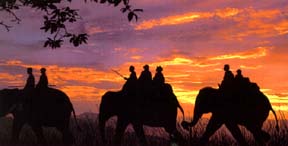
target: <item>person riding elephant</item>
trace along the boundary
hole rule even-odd
[[[36,86],[37,89],[47,89],[48,87],[48,79],[46,73],[46,69],[45,68],[41,68],[40,70],[41,74],[38,84]]]
[[[255,83],[249,81],[251,80],[247,77],[243,77],[242,72],[239,68],[237,71],[236,77],[235,75],[235,80],[234,82],[237,96],[238,95],[240,95],[244,97],[249,99],[249,97],[258,96],[256,95],[260,93],[260,89],[259,86]]]
[[[243,77],[241,69],[239,69],[236,71],[237,73],[235,76],[235,80],[243,80],[244,77]]]
[[[144,69],[141,73],[141,74],[138,80],[138,84],[140,89],[141,95],[144,97],[150,96],[152,91],[151,84],[152,86],[152,75],[150,71],[149,70],[149,65],[145,65],[143,67]]]
[[[35,87],[35,79],[33,73],[33,69],[29,67],[28,69],[27,67],[27,71],[28,77],[26,81],[26,83],[23,90],[25,91],[29,91],[34,89]]]
[[[156,69],[156,72],[154,77],[153,78],[153,97],[154,95],[157,99],[158,98],[160,97],[160,99],[162,95],[162,98],[165,93],[166,95],[165,90],[165,79],[163,73],[162,74],[163,68],[160,66],[159,65]]]
[[[126,82],[123,87],[122,90],[124,94],[125,95],[132,96],[130,95],[135,95],[137,91],[137,76],[135,71],[135,67],[131,65],[129,68],[129,70],[131,73],[129,77],[130,78],[125,77],[123,78],[127,81]]]
[[[160,66],[159,65],[156,69],[156,73],[154,77],[153,78],[153,82],[155,86],[160,87],[164,85],[165,83],[165,79],[163,73],[162,74],[163,68]]]
[[[234,77],[233,73],[230,71],[230,66],[227,64],[225,64],[224,67],[225,74],[224,75],[223,80],[221,84],[221,87],[225,88],[228,87],[233,83]]]
[[[33,97],[33,92],[35,88],[35,79],[33,74],[33,70],[30,66],[28,69],[27,67],[27,71],[28,77],[26,81],[26,83],[22,91],[24,92],[22,92],[23,94],[23,103],[19,104],[19,106],[21,109],[25,107],[22,106],[28,106],[26,107],[30,106],[32,95]]]
[[[220,90],[224,96],[224,97],[229,98],[232,96],[233,96],[234,84],[234,76],[232,72],[230,71],[230,67],[227,63],[226,65],[225,63],[224,68],[225,73],[219,89],[220,89]]]

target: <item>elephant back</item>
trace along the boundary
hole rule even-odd
[[[38,122],[46,123],[47,125],[52,124],[52,125],[62,122],[56,120],[61,120],[65,119],[65,117],[69,118],[73,109],[73,106],[68,96],[63,92],[57,89],[52,88],[48,88],[40,92],[36,90],[31,100],[31,104],[27,105],[27,110],[29,114],[33,119],[31,120]]]
[[[143,96],[139,96],[140,100],[134,100],[134,108],[136,112],[134,112],[136,119],[150,123],[150,124],[147,125],[154,125],[151,123],[158,124],[162,122],[160,121],[173,121],[176,119],[177,113],[177,108],[179,104],[178,100],[174,93],[171,85],[169,84],[164,84],[164,85],[157,88],[153,88],[152,90],[152,94],[148,97]]]
[[[255,119],[251,121],[262,121],[266,119],[268,115],[271,108],[271,105],[266,95],[260,91],[259,86],[255,83],[246,83],[247,86],[240,86],[232,91],[230,95],[228,96],[220,92],[220,98],[219,102],[221,102],[222,107],[218,108],[223,110],[221,111],[226,115],[230,117],[231,116],[235,119],[241,120],[246,119]]]

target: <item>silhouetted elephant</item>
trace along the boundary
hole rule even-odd
[[[43,136],[42,126],[56,127],[63,135],[63,139],[64,143],[68,144],[72,143],[74,139],[69,129],[69,124],[71,113],[72,111],[75,121],[76,119],[75,112],[73,106],[68,97],[65,93],[61,91],[56,89],[48,88],[43,93],[39,93],[33,94],[34,97],[28,101],[24,101],[25,97],[23,97],[23,91],[16,89],[6,89],[0,90],[0,118],[10,113],[12,114],[14,118],[13,122],[12,141],[18,141],[19,135],[21,129],[25,123],[29,124],[31,126],[37,137],[39,142],[44,142],[45,140]]]
[[[260,143],[260,145],[269,140],[270,135],[261,129],[264,122],[268,116],[271,109],[276,119],[276,129],[279,130],[278,121],[275,112],[272,107],[267,97],[260,91],[252,97],[243,97],[239,100],[232,100],[230,101],[222,97],[218,89],[216,89],[209,87],[207,87],[200,90],[198,95],[197,95],[195,103],[193,120],[189,123],[184,120],[181,125],[186,129],[188,129],[188,126],[194,126],[198,121],[204,113],[213,113],[206,128],[206,130],[202,137],[200,141],[201,145],[205,144],[214,133],[225,123],[226,126],[232,134],[234,138],[238,141],[240,145],[248,145],[245,140],[240,131],[238,124],[246,127],[250,131],[251,131],[256,141]],[[234,99],[242,97],[234,97]]]
[[[100,130],[103,142],[105,142],[105,125],[107,120],[113,116],[117,116],[117,121],[116,132],[114,142],[117,144],[121,144],[121,140],[125,130],[129,123],[131,123],[137,135],[140,139],[141,144],[147,145],[146,139],[144,134],[143,125],[148,125],[154,127],[164,127],[166,131],[170,134],[170,138],[173,140],[178,140],[182,138],[182,136],[176,128],[177,106],[181,111],[184,118],[184,112],[182,108],[178,102],[177,97],[173,93],[171,86],[169,85],[171,89],[172,93],[170,99],[173,99],[168,101],[158,100],[160,101],[147,102],[139,97],[129,97],[123,96],[123,93],[119,92],[114,92],[108,91],[102,96],[102,100],[100,106],[99,120]]]

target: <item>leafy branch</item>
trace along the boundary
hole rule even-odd
[[[65,39],[68,39],[70,43],[71,43],[76,47],[84,43],[87,43],[88,37],[86,33],[77,34],[68,31],[67,26],[69,23],[73,23],[77,22],[81,18],[77,12],[80,10],[72,9],[68,6],[64,8],[57,6],[63,2],[72,2],[72,0],[0,0],[0,12],[5,12],[12,16],[12,19],[9,21],[19,24],[22,20],[13,12],[23,7],[29,7],[45,12],[43,19],[43,25],[40,29],[47,33],[51,33],[52,37],[48,37],[44,44],[44,47],[50,47],[53,49],[61,47]],[[137,12],[143,12],[143,9],[132,9],[132,7],[129,3],[129,0],[90,0],[90,2],[96,2],[96,3],[113,5],[116,7],[122,3],[123,5],[121,9],[120,8],[121,12],[125,13],[127,12],[128,21],[132,21],[133,19],[138,20]],[[2,25],[8,32],[12,26],[7,24],[3,21],[0,21],[0,25]],[[84,0],[85,4],[89,0]]]

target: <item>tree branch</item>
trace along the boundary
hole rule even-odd
[[[22,21],[21,20],[14,12],[9,9],[6,9],[7,12],[15,18],[10,21],[15,22],[18,24]]]
[[[10,30],[10,28],[13,26],[10,26],[1,21],[0,24],[1,26],[2,24],[3,28],[4,26],[8,33]]]
[[[15,11],[24,7],[28,7],[39,10],[47,13],[44,16],[43,27],[39,28],[50,34],[53,36],[47,38],[47,40],[44,45],[44,47],[48,46],[52,48],[57,48],[61,47],[62,42],[66,39],[68,39],[70,43],[77,47],[83,43],[87,43],[88,35],[84,32],[85,33],[76,34],[67,30],[66,25],[76,22],[82,17],[78,13],[77,9],[70,8],[70,5],[65,8],[58,7],[60,3],[65,2],[71,2],[74,0],[0,0],[0,12],[5,12],[11,15],[10,22],[19,24],[22,20],[16,15]],[[129,0],[83,0],[85,2],[89,1],[101,4],[106,4],[113,5],[116,7],[123,3],[121,11],[128,14],[128,20],[131,21],[134,19],[137,21],[138,17],[136,13],[144,11],[141,9],[132,9],[132,7],[129,3]],[[8,32],[12,26],[8,25],[6,22],[0,20],[0,23]]]

